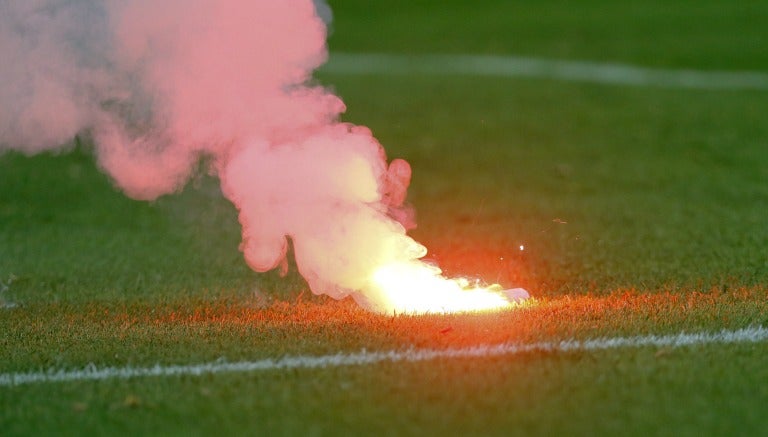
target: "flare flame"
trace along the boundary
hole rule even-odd
[[[374,274],[371,294],[377,298],[376,305],[371,309],[386,313],[403,313],[410,314],[474,312],[500,310],[512,307],[516,305],[503,294],[500,286],[496,285],[485,287],[473,285],[466,278],[448,279],[442,276],[440,268],[418,261],[396,263],[380,267]]]

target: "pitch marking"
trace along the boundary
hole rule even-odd
[[[149,367],[98,367],[93,365],[77,370],[56,370],[32,372],[0,373],[0,386],[16,386],[25,384],[136,378],[141,377],[176,376],[195,376],[224,373],[238,373],[295,369],[307,369],[367,365],[385,362],[421,362],[439,359],[480,358],[507,356],[530,352],[548,352],[552,353],[601,351],[622,348],[655,347],[669,347],[673,348],[697,345],[745,343],[756,343],[768,340],[768,329],[759,326],[730,331],[726,330],[713,333],[682,333],[658,336],[654,335],[627,337],[599,338],[586,340],[573,339],[551,342],[487,345],[459,348],[437,349],[414,349],[373,352],[342,353],[318,356],[290,356],[278,359],[265,359],[254,361],[227,362],[223,360],[193,365],[157,365]]]
[[[364,74],[384,74],[461,75],[493,77],[527,77],[621,85],[700,89],[745,90],[768,90],[768,73],[753,71],[708,71],[688,69],[670,69],[648,68],[623,64],[557,60],[527,57],[488,55],[442,55],[436,54],[414,55],[332,53],[328,61],[320,70],[333,73],[357,75]]]

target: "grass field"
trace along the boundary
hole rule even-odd
[[[333,87],[348,104],[345,120],[369,126],[391,156],[407,158],[415,171],[409,199],[417,209],[419,227],[412,233],[449,274],[472,276],[530,290],[537,302],[521,309],[495,314],[407,317],[368,314],[351,303],[312,296],[294,269],[287,277],[250,272],[237,249],[240,233],[235,209],[220,195],[215,180],[201,176],[180,193],[148,204],[126,199],[96,167],[87,143],[61,155],[27,157],[11,153],[0,157],[0,374],[86,367],[174,365],[370,351],[457,347],[690,332],[709,332],[768,325],[768,91],[694,90],[452,75],[320,74],[319,81]],[[763,435],[768,427],[768,342],[680,347],[631,347],[599,351],[535,352],[501,356],[238,373],[0,386],[0,435],[161,434],[325,435],[329,434],[644,435]],[[658,2],[414,2],[331,2],[336,16],[330,50],[347,53],[477,53],[622,63],[661,68],[768,71],[768,5],[762,1]]]

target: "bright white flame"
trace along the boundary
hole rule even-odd
[[[373,275],[374,310],[385,313],[411,314],[473,312],[499,310],[513,307],[514,303],[507,299],[498,285],[487,287],[472,286],[465,278],[449,279],[441,276],[441,269],[416,260],[407,262],[397,262],[378,268]]]

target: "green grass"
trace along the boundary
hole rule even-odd
[[[421,435],[428,433],[464,434],[632,434],[695,435],[698,431],[711,435],[762,434],[765,421],[760,408],[744,409],[743,405],[764,403],[768,397],[764,382],[768,372],[753,356],[768,352],[766,345],[679,351],[661,357],[651,350],[549,356],[536,354],[510,359],[489,359],[433,362],[425,364],[382,364],[373,369],[363,367],[249,375],[230,375],[199,379],[179,378],[160,382],[150,380],[28,387],[17,408],[19,422],[36,423],[74,435],[73,425],[101,433],[131,433],[207,435],[236,430],[251,434],[335,435],[346,432]],[[722,360],[744,373],[736,375],[722,372]],[[55,399],[42,405],[27,401],[33,399]],[[720,399],[713,403],[712,392]]]
[[[764,23],[768,20],[768,4],[760,0],[743,0],[736,2],[717,0],[631,0],[618,3],[604,0],[584,0],[576,2],[566,0],[524,1],[488,0],[473,2],[450,0],[441,2],[397,0],[385,2],[345,1],[329,1],[335,11],[334,32],[329,40],[332,50],[355,52],[438,53],[496,53],[572,59],[637,63],[648,66],[681,67],[704,69],[736,69],[767,70],[768,54],[764,48],[768,42]]]
[[[24,434],[43,431],[77,435],[84,430],[101,433],[205,434],[245,432],[278,434],[390,432],[412,435],[437,432],[528,433],[614,433],[623,429],[634,434],[757,433],[766,425],[761,408],[768,399],[763,379],[767,376],[761,357],[768,349],[765,344],[696,347],[683,349],[648,348],[565,354],[531,353],[505,358],[442,360],[417,364],[382,364],[360,367],[262,372],[250,374],[33,385],[4,389],[0,402],[5,432]],[[710,329],[714,326],[728,328],[768,322],[766,291],[741,289],[730,293],[695,293],[544,299],[534,307],[503,314],[388,318],[369,315],[348,304],[278,303],[259,310],[241,302],[181,301],[165,305],[146,304],[30,305],[7,320],[9,330],[26,341],[8,353],[5,369],[56,368],[86,364],[137,365],[206,361],[226,357],[229,361],[301,353],[328,353],[365,348],[376,350],[406,347],[442,347],[557,338]]]
[[[99,366],[178,364],[350,351],[459,346],[688,331],[713,331],[768,324],[768,136],[766,92],[700,91],[610,86],[527,79],[493,79],[464,77],[346,76],[321,73],[321,82],[333,85],[349,107],[345,120],[370,126],[392,157],[408,158],[415,172],[409,199],[417,208],[419,227],[413,233],[448,272],[527,288],[538,298],[535,306],[499,314],[393,318],[365,313],[352,304],[311,296],[299,275],[255,274],[241,259],[236,211],[219,193],[214,180],[201,176],[181,193],[147,204],[126,199],[94,165],[87,144],[61,156],[0,156],[0,281],[10,286],[0,296],[0,322],[0,372]],[[232,434],[307,435],[384,432],[411,435],[454,434],[578,434],[759,435],[767,428],[766,343],[665,349],[648,347],[597,352],[533,353],[505,357],[227,375],[31,385],[0,389],[0,428],[3,434]],[[437,52],[504,53],[688,68],[768,70],[764,2],[680,2],[656,3],[561,2],[399,3],[338,2],[331,47],[348,52]]]
[[[522,276],[513,280],[544,292],[609,291],[617,287],[636,287],[652,290],[667,284],[692,285],[762,284],[768,273],[763,249],[768,241],[763,215],[768,209],[768,172],[766,168],[768,128],[764,122],[765,93],[713,93],[563,84],[539,81],[479,81],[471,78],[443,80],[432,84],[427,78],[387,80],[375,78],[346,79],[338,88],[350,107],[349,119],[365,118],[393,155],[407,157],[417,169],[411,198],[418,208],[421,227],[414,233],[442,258],[452,258],[449,264],[471,262],[472,255],[486,258],[479,263],[485,277],[504,267],[499,257],[513,258],[520,243],[526,246],[525,260],[516,264]],[[406,94],[419,96],[404,103],[415,108],[401,113],[394,109]]]

